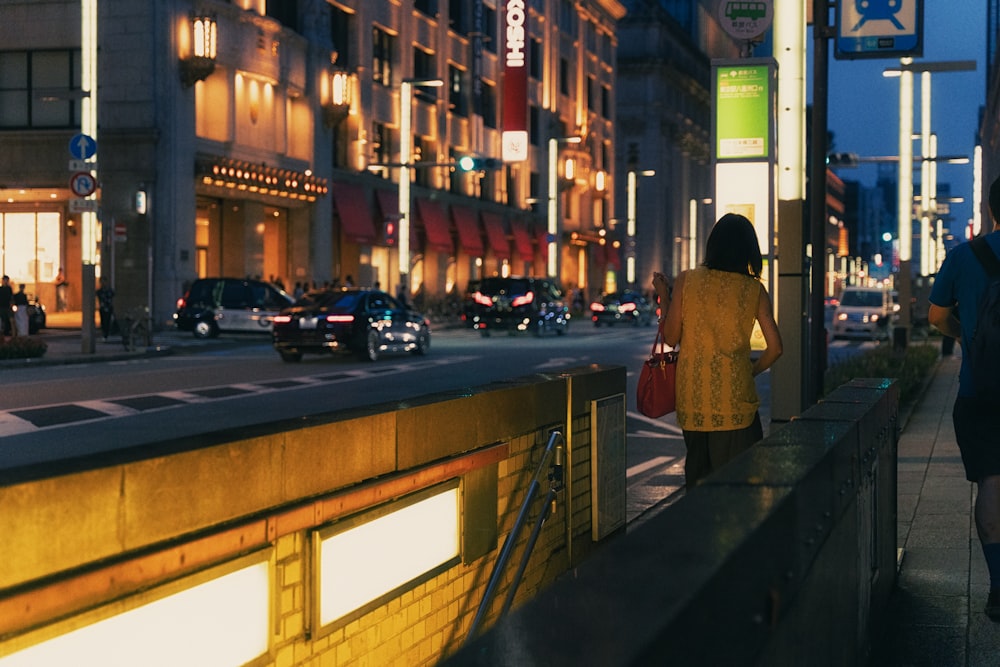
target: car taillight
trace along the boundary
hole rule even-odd
[[[516,297],[512,300],[512,307],[518,307],[523,306],[529,304],[534,301],[534,297],[533,292],[529,292],[524,295]]]
[[[185,297],[182,297],[177,300],[176,304],[176,308],[179,310],[183,308],[184,308],[186,302]]]
[[[590,309],[592,312],[596,312],[605,311],[605,306],[601,303],[595,302],[590,305]]]
[[[273,317],[273,323],[278,324],[286,324],[292,322],[292,317],[289,315],[277,315]]]
[[[628,312],[632,311],[636,309],[636,303],[624,303],[619,305],[619,310],[622,312]]]
[[[474,302],[480,305],[488,306],[492,306],[492,299],[488,296],[478,291],[474,293],[473,298]]]
[[[349,314],[331,314],[326,316],[326,321],[330,323],[350,323],[354,321],[354,316]]]

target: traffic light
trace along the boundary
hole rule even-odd
[[[492,170],[498,169],[502,167],[503,163],[501,159],[469,155],[461,156],[455,164],[459,171],[466,172]]]
[[[393,219],[383,221],[383,237],[385,245],[391,247],[397,245],[398,228],[397,221]]]
[[[857,168],[859,163],[859,158],[857,154],[853,153],[841,152],[843,153],[831,153],[827,155],[827,165],[832,168],[840,167],[849,168]]]

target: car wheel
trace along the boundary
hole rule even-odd
[[[194,326],[192,330],[195,337],[201,339],[218,337],[218,328],[213,321],[200,320],[194,324]]]
[[[416,346],[413,351],[413,354],[418,355],[424,355],[429,351],[430,343],[430,337],[428,331],[421,331],[418,335]]]
[[[300,362],[303,357],[303,353],[296,351],[287,351],[283,350],[279,352],[279,353],[283,361],[287,363],[291,363]]]
[[[485,328],[481,330],[481,336],[484,338],[489,338],[491,334],[489,330]]]
[[[371,330],[367,334],[364,347],[360,352],[361,359],[373,362],[377,361],[379,356],[379,336],[377,331]]]
[[[595,327],[599,327],[601,323],[600,322],[599,320],[595,320],[594,323],[594,325]]]

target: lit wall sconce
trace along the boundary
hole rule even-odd
[[[323,108],[325,125],[330,128],[335,127],[348,116],[353,99],[354,83],[354,75],[342,70],[334,70],[328,73],[327,90],[324,96]]]
[[[191,87],[197,82],[205,79],[214,72],[217,52],[217,23],[215,18],[211,16],[193,16],[191,20],[191,54],[180,59],[180,72],[182,83],[187,87]]]
[[[606,171],[602,170],[598,170],[594,172],[594,187],[595,195],[599,197],[608,197],[608,176]]]

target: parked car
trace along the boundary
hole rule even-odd
[[[292,297],[273,284],[256,280],[232,278],[203,278],[195,281],[185,295],[178,301],[174,319],[178,330],[192,332],[198,338],[216,337],[222,332],[270,333],[273,317],[293,303]]]
[[[493,277],[483,279],[473,297],[475,304],[472,324],[474,329],[479,330],[484,337],[488,337],[493,330],[504,330],[510,333],[529,332],[539,336],[550,331],[562,336],[567,332],[571,315],[561,289],[551,280],[520,277]]]
[[[606,324],[611,326],[617,323],[623,323],[635,326],[647,326],[651,324],[654,318],[652,305],[641,293],[628,290],[606,294],[590,305],[591,318],[595,326]]]
[[[872,339],[887,339],[889,335],[889,326],[894,310],[890,291],[875,287],[847,287],[842,293],[832,321],[832,338],[858,337]]]
[[[285,362],[299,362],[305,353],[356,353],[362,360],[375,361],[385,352],[409,352],[422,356],[429,351],[431,339],[429,320],[422,314],[401,303],[384,291],[364,289],[331,289],[307,293],[291,307],[285,309],[275,317],[272,336],[273,345]]]

